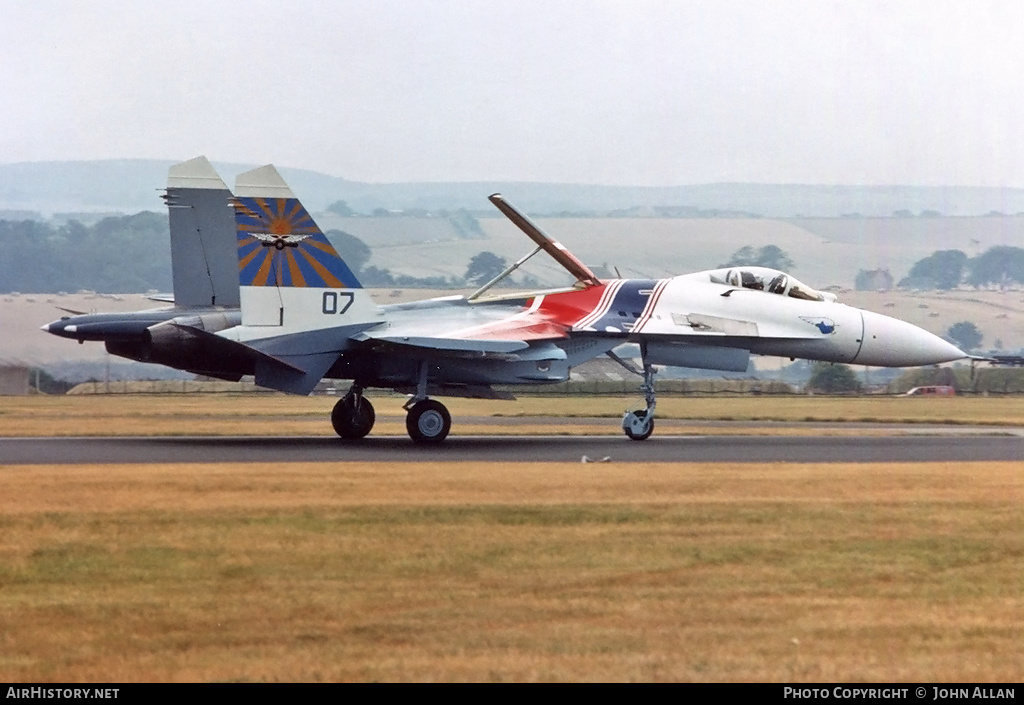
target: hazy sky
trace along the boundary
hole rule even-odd
[[[1007,1],[597,0],[476,0],[260,1],[0,0],[3,40],[0,44],[0,162],[138,157],[183,160],[202,153],[216,161],[274,163],[366,181],[516,180],[613,184],[668,185],[726,182],[1024,186],[1024,2]]]

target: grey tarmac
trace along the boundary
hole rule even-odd
[[[857,462],[1024,461],[1024,435],[952,435],[924,433],[904,436],[746,436],[656,435],[640,443],[619,435],[597,436],[452,436],[437,446],[415,444],[407,436],[371,436],[355,442],[328,437],[124,437],[0,438],[0,464],[184,463],[275,462],[404,462],[469,461],[511,465],[524,462],[580,462],[583,456],[623,463],[662,462],[808,463]]]

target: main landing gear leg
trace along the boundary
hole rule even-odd
[[[645,410],[627,411],[624,415],[622,422],[622,427],[626,435],[632,440],[640,441],[648,439],[654,430],[654,413],[656,405],[656,398],[654,386],[654,380],[655,368],[644,361],[643,374],[644,381],[640,388],[644,395],[646,406]]]
[[[365,437],[371,430],[375,422],[375,412],[369,400],[362,396],[363,387],[353,384],[347,394],[336,403],[331,415],[332,426],[337,434],[342,438],[348,440],[356,440]]]
[[[426,396],[427,382],[427,362],[423,361],[420,365],[417,393],[403,406],[407,410],[406,429],[413,441],[426,444],[439,443],[445,439],[451,429],[451,416],[445,406],[436,400],[430,399]]]

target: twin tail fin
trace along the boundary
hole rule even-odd
[[[240,286],[301,287],[344,289],[359,289],[362,285],[285,182],[274,166],[267,165],[237,176],[233,201],[238,249],[238,273]]]

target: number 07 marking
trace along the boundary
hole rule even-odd
[[[322,313],[327,314],[343,314],[350,308],[354,301],[354,292],[332,292],[328,291],[323,293],[322,302]],[[339,311],[339,297],[343,300]]]

